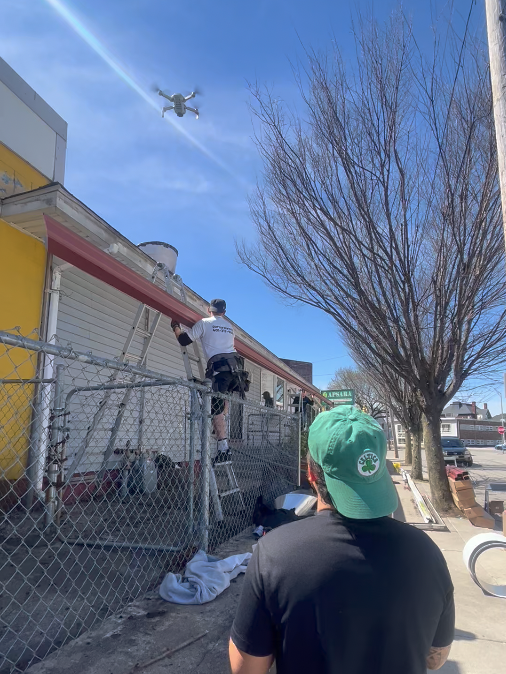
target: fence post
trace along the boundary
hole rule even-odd
[[[23,506],[28,510],[32,509],[34,498],[37,494],[37,468],[38,454],[41,443],[41,434],[42,436],[41,423],[42,395],[43,385],[35,384],[35,394],[33,400],[33,406],[32,417],[30,426],[29,447],[27,466],[26,471],[27,489],[22,499]]]
[[[194,503],[195,481],[195,424],[198,410],[197,393],[195,389],[191,387],[190,392],[190,407],[189,430],[189,458],[188,473],[189,477],[188,484],[188,537],[193,543],[194,529]]]
[[[145,405],[146,388],[141,388],[139,394],[139,413],[137,433],[137,447],[138,455],[140,456],[142,452],[143,443],[144,437],[144,427]]]
[[[45,529],[53,526],[56,511],[57,491],[57,480],[60,473],[60,455],[64,434],[63,426],[64,424],[64,389],[63,385],[64,371],[64,365],[59,363],[56,367],[56,372],[49,438],[50,438],[47,455],[47,475],[49,484],[46,494]]]
[[[204,551],[208,552],[209,542],[210,504],[210,431],[211,405],[211,391],[209,390],[202,394],[201,438],[202,485],[202,495],[201,502],[202,506],[201,523],[201,546]],[[211,383],[206,380],[205,384]]]

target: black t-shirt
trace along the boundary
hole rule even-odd
[[[277,674],[425,674],[427,656],[431,647],[449,646],[454,638],[454,611],[453,586],[442,552],[424,532],[388,517],[370,520],[350,520],[328,509],[312,517],[280,527],[261,539],[248,565],[242,595],[232,630],[232,640],[241,651],[254,656],[276,655]]]

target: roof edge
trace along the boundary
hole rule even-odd
[[[65,226],[49,215],[43,215],[46,226],[48,251],[94,277],[104,282],[173,319],[178,320],[190,327],[204,315],[163,290],[145,278]],[[325,402],[318,389],[306,382],[297,374],[271,360],[239,336],[235,338],[238,352],[252,362],[265,368],[301,388],[309,390]]]

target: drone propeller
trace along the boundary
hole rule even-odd
[[[193,88],[193,92],[197,95],[203,96],[203,92],[201,88],[197,86]]]
[[[153,83],[150,88],[150,90],[156,93],[158,93],[162,91],[163,93],[167,93],[159,87],[158,84],[154,83]]]

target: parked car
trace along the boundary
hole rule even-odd
[[[456,461],[457,465],[462,464],[468,467],[473,466],[473,459],[470,452],[464,445],[460,439],[456,437],[444,437],[441,441],[442,448],[445,462],[452,462]]]
[[[496,451],[497,450],[499,450],[503,452],[506,452],[506,443],[500,443],[495,446]]]

